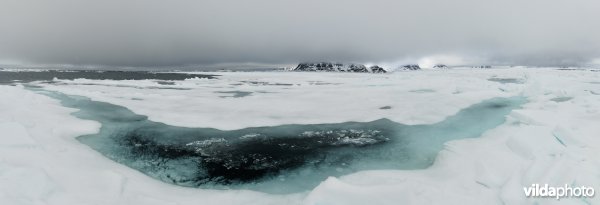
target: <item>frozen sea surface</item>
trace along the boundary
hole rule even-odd
[[[63,106],[59,100],[24,88],[20,85],[0,86],[0,204],[50,204],[54,205],[77,204],[223,204],[227,205],[302,204],[308,205],[407,204],[600,204],[600,197],[555,199],[525,197],[522,189],[534,183],[564,185],[600,187],[600,125],[600,96],[599,73],[583,69],[573,70],[511,68],[507,69],[455,69],[370,75],[343,73],[214,73],[218,78],[195,78],[183,80],[101,80],[60,78],[28,83],[45,90],[54,91],[87,100],[118,105],[142,117],[139,122],[149,121],[179,128],[209,127],[223,133],[248,129],[296,125],[340,125],[350,121],[362,126],[384,118],[404,126],[431,126],[441,123],[488,99],[508,99],[512,96],[526,96],[527,102],[507,114],[504,122],[474,138],[462,138],[446,141],[435,155],[431,164],[422,169],[366,169],[356,171],[340,167],[346,174],[333,174],[308,191],[289,194],[267,194],[268,181],[277,185],[280,176],[292,184],[293,172],[304,173],[301,168],[290,168],[272,175],[266,174],[261,180],[202,188],[179,186],[155,179],[123,163],[118,163],[81,142],[82,136],[94,136],[100,132],[102,123],[94,120],[86,120],[70,115],[78,110]],[[381,142],[369,137],[326,138],[339,141],[336,146],[328,146],[326,154],[342,155],[342,149],[366,153],[369,149],[391,147],[400,141],[394,138]],[[245,135],[192,141],[188,147],[200,147],[232,143],[238,147],[255,139],[272,139],[257,132]],[[359,156],[349,165],[359,170],[369,156]],[[253,92],[241,98],[225,91]],[[489,79],[519,79],[519,82],[490,81]],[[289,189],[271,193],[290,193],[293,187]],[[170,143],[153,139],[152,143]],[[434,92],[412,92],[429,89]]]

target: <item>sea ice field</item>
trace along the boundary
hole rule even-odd
[[[212,72],[164,73],[68,73],[30,73],[0,72],[0,204],[308,204],[582,204],[600,204],[599,197],[562,199],[526,197],[522,189],[534,183],[593,187],[600,190],[600,71],[588,69],[524,68],[499,69],[452,69],[397,72],[382,74],[306,72]]]

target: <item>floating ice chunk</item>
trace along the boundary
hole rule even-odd
[[[389,138],[383,137],[383,139],[381,135],[381,131],[375,130],[343,130],[339,131],[337,140],[332,143],[334,145],[349,145],[362,146],[380,143],[384,142],[389,140]]]
[[[262,136],[261,134],[257,133],[253,133],[249,134],[246,134],[240,137],[240,139],[250,139]]]
[[[186,144],[186,146],[193,146],[204,147],[209,146],[215,143],[224,143],[227,141],[223,138],[213,138],[211,139],[199,141],[189,142],[191,143]]]

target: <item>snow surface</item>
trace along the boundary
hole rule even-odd
[[[209,190],[179,187],[158,181],[108,159],[73,138],[99,130],[99,123],[78,119],[68,114],[75,110],[63,107],[55,100],[17,86],[0,86],[0,204],[7,204],[600,204],[600,198],[565,198],[560,200],[524,197],[523,188],[535,183],[556,185],[591,186],[600,190],[600,73],[583,70],[522,69],[490,69],[486,70],[450,70],[407,72],[380,75],[348,73],[219,73],[218,79],[191,79],[170,85],[159,84],[153,80],[137,81],[59,80],[54,84],[39,84],[46,89],[82,96],[127,107],[136,113],[149,116],[151,120],[179,126],[227,129],[284,124],[330,123],[349,121],[369,121],[385,117],[397,122],[407,124],[436,123],[470,105],[493,97],[526,96],[530,102],[509,115],[506,123],[485,133],[482,137],[448,142],[438,156],[433,166],[423,170],[382,170],[364,171],[324,181],[316,188],[306,193],[275,195],[243,190]],[[237,97],[223,91],[253,92],[249,96]],[[490,78],[518,80],[495,81]],[[392,109],[378,109],[386,105]],[[559,102],[551,99],[569,99]]]

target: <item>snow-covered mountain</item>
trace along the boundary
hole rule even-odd
[[[438,69],[448,69],[449,67],[447,65],[443,64],[437,64],[433,66],[433,68]]]
[[[311,72],[311,71],[334,72],[350,72],[371,73],[386,73],[387,71],[381,67],[376,65],[368,67],[362,64],[356,64],[352,63],[346,64],[342,63],[322,62],[316,63],[302,63],[298,64],[296,68],[292,69],[292,71],[307,71]]]
[[[407,64],[409,65],[404,65],[399,67],[398,70],[421,70],[421,67],[417,64]]]

